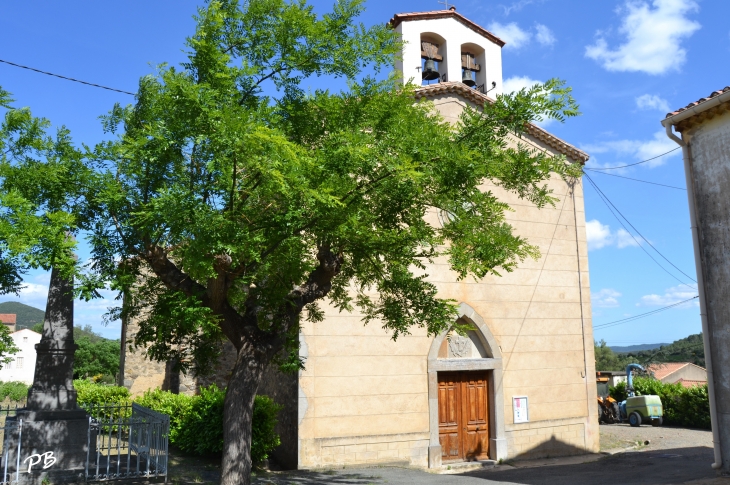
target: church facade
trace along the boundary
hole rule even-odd
[[[482,185],[514,209],[506,214],[515,231],[540,248],[541,258],[523,262],[516,271],[492,278],[459,280],[443,259],[428,267],[428,279],[437,286],[441,297],[459,301],[459,320],[472,326],[467,336],[446,332],[433,338],[420,329],[395,341],[379,325],[364,325],[358,313],[342,313],[323,304],[326,316],[321,323],[304,322],[299,341],[306,368],[296,376],[284,376],[270,369],[259,393],[270,395],[283,406],[279,429],[283,442],[275,457],[290,469],[371,464],[398,464],[435,468],[458,462],[566,455],[598,452],[599,440],[583,189],[580,179],[570,184],[557,177],[547,183],[558,200],[554,207],[539,208],[485,181]],[[502,92],[501,40],[452,9],[395,15],[390,24],[405,40],[403,56],[397,67],[404,82],[425,80],[416,97],[433,103],[445,120],[455,123],[466,106],[478,107]],[[150,387],[169,386],[171,380],[163,365],[145,363],[141,353],[126,354],[125,383],[136,394]],[[564,155],[570,163],[586,163],[588,155],[533,124],[519,142],[539,150]],[[231,346],[222,359],[215,379],[223,385],[232,365]],[[428,215],[430,223],[440,225],[442,215],[434,211]],[[129,322],[128,338],[134,335],[134,322]],[[194,391],[195,383],[187,382],[181,387]]]

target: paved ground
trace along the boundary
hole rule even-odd
[[[518,485],[608,484],[613,485],[708,485],[713,484],[730,485],[730,478],[718,478],[710,466],[713,459],[711,433],[707,431],[665,427],[655,428],[644,426],[637,429],[626,425],[601,426],[602,452],[615,452],[631,446],[639,447],[635,450],[609,455],[601,455],[518,462],[489,469],[469,472],[457,475],[440,475],[400,468],[383,468],[351,469],[259,475],[254,483],[258,485],[315,485],[326,484],[349,485]],[[642,444],[648,440],[649,445]]]
[[[654,428],[647,426],[632,428],[627,425],[603,425],[601,429],[601,452],[610,453],[566,458],[511,462],[494,468],[455,474],[436,474],[412,469],[392,467],[288,472],[258,473],[254,480],[254,485],[519,485],[604,485],[730,485],[730,478],[719,478],[710,467],[713,457],[711,433],[707,431],[667,427]],[[172,451],[170,466],[171,474],[169,482],[175,485],[202,484],[218,484],[220,475],[219,460],[186,457]]]

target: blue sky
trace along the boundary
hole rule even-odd
[[[582,0],[541,0],[493,1],[459,0],[456,10],[508,41],[503,51],[505,88],[515,88],[557,76],[573,87],[583,115],[564,124],[553,122],[545,128],[592,155],[588,167],[598,168],[630,164],[663,153],[676,147],[663,133],[660,121],[666,113],[730,84],[730,66],[725,61],[730,51],[730,2],[718,0],[645,0],[593,2]],[[154,73],[154,66],[163,62],[177,64],[185,59],[183,39],[192,33],[197,2],[188,0],[101,2],[70,0],[63,2],[5,2],[0,8],[0,59],[132,92],[141,76]],[[653,254],[679,281],[657,266],[617,222],[591,187],[585,187],[594,324],[599,325],[661,308],[696,295],[690,279]],[[593,180],[626,217],[667,259],[690,276],[695,277],[686,192],[590,172]],[[130,103],[132,97],[46,76],[0,63],[0,86],[14,94],[17,106],[30,106],[36,115],[46,117],[57,125],[65,124],[78,142],[95,143],[104,137],[98,119],[117,102]],[[650,317],[596,331],[595,337],[614,345],[668,342],[700,331],[699,310],[695,303],[679,306]],[[610,173],[677,187],[685,187],[680,150],[650,162]],[[437,1],[398,0],[382,2],[370,1],[361,20],[367,25],[387,21],[394,13],[442,9]],[[90,324],[107,337],[119,336],[119,324],[101,325],[101,316],[115,296],[107,291],[104,300],[77,304],[76,315],[79,325]],[[28,276],[28,286],[18,300],[43,309],[48,275],[37,273]],[[310,87],[342,87],[329,80],[313,79]],[[333,1],[312,1],[318,11],[326,11]],[[5,295],[0,301],[17,300]]]

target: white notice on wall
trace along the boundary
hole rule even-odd
[[[513,423],[524,423],[529,421],[528,403],[528,396],[514,396],[513,399]]]

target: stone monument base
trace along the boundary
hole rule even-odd
[[[96,433],[89,434],[89,416],[84,410],[50,411],[37,411],[26,409],[20,409],[15,417],[8,417],[7,422],[22,420],[22,427],[20,435],[20,484],[40,484],[46,477],[53,483],[83,482],[87,457],[95,454],[96,444]],[[9,449],[11,457],[8,464],[8,471],[13,473],[12,479],[15,480],[18,433],[9,433],[4,442],[5,449]]]

